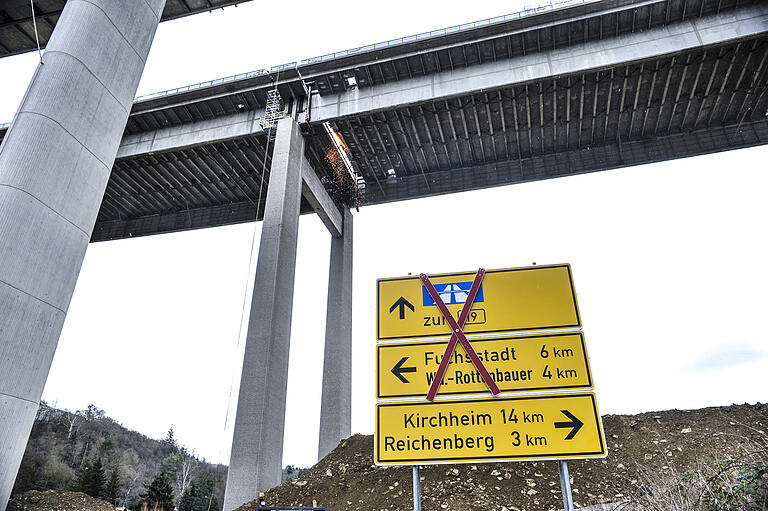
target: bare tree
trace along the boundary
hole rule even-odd
[[[97,407],[93,404],[89,404],[87,408],[83,411],[78,413],[82,414],[86,421],[97,420],[101,420],[106,417],[105,412]]]
[[[190,453],[186,448],[182,447],[172,454],[175,471],[175,488],[177,501],[180,499],[191,484],[194,471],[197,467],[198,461],[194,456],[194,452]]]
[[[174,491],[178,502],[189,487],[192,481],[193,473],[199,462],[194,456],[194,452],[190,452],[178,442],[173,426],[171,426],[164,441],[171,449],[171,453],[166,459],[164,465],[174,477]]]
[[[51,414],[51,408],[44,403],[42,403],[37,412],[35,421],[43,421],[48,422]]]
[[[127,503],[130,496],[134,487],[139,476],[139,472],[135,472],[133,477],[125,493],[123,500],[122,507],[127,507]]]
[[[66,414],[67,422],[69,425],[67,440],[71,439],[73,432],[76,432],[75,426],[77,425],[78,419],[82,419],[81,418],[80,412],[75,412],[70,414]]]
[[[80,465],[80,469],[84,465],[85,461],[87,458],[87,454],[90,443],[91,442],[86,441],[84,448]]]
[[[142,476],[142,472],[139,466],[139,458],[133,448],[122,454],[122,464],[125,470],[126,477],[130,482],[127,487],[123,500],[123,507],[126,507],[136,485],[138,479]]]

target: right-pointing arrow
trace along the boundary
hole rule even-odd
[[[557,428],[572,428],[571,430],[565,438],[565,440],[572,440],[584,424],[568,410],[560,410],[566,417],[570,419],[570,422],[555,422],[554,427]]]
[[[405,357],[401,358],[399,362],[390,370],[398,379],[404,383],[411,383],[403,375],[402,373],[407,373],[416,372],[416,367],[402,367],[409,357]]]

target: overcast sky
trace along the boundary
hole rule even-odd
[[[767,401],[768,339],[764,325],[768,303],[768,247],[765,240],[768,148],[762,147],[626,169],[363,208],[354,215],[353,432],[372,433],[374,408],[374,279],[423,272],[429,273],[567,262],[572,265],[601,414],[622,413]],[[118,421],[149,436],[161,438],[172,424],[181,442],[210,460],[228,462],[234,407],[242,359],[241,316],[249,298],[261,225],[242,225],[94,244],[89,247],[43,398],[73,411],[94,403]],[[345,0],[332,3],[303,2],[280,20],[272,21],[271,3],[255,2],[165,23],[160,25],[139,90],[144,94],[519,10],[525,2],[473,2],[471,13],[457,3],[426,1],[364,2]],[[330,236],[315,215],[301,217],[294,305],[284,464],[310,465],[316,461]],[[0,123],[11,120],[36,65],[38,56],[33,53],[0,60]]]

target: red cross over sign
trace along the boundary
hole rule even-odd
[[[427,400],[433,401],[441,384],[448,365],[455,349],[457,342],[461,342],[464,349],[493,395],[497,395],[500,391],[497,385],[490,375],[463,332],[463,328],[481,285],[485,272],[485,268],[479,268],[466,299],[465,304],[459,315],[458,321],[453,317],[427,275],[422,273],[420,278],[425,288],[437,306],[452,331],[451,337],[427,396]]]

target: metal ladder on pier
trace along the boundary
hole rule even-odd
[[[284,117],[284,112],[285,106],[282,98],[278,90],[275,88],[267,92],[267,98],[265,110],[265,115],[262,124],[263,128],[267,134],[269,141],[273,141],[275,137],[278,120]]]

